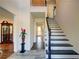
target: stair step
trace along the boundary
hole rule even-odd
[[[55,28],[61,28],[59,27],[49,27],[50,29]]]
[[[52,56],[53,54],[58,55],[78,55],[78,53],[77,53],[73,50],[51,50],[50,54],[51,52]],[[47,53],[48,53],[48,52],[47,51]]]
[[[60,28],[60,26],[53,25],[52,27],[52,24],[50,24],[49,27],[52,28]]]
[[[51,50],[70,50],[74,48],[71,47],[51,47]]]
[[[51,39],[51,41],[70,41],[67,39]]]
[[[50,36],[50,39],[66,39],[66,36]]]
[[[51,41],[51,44],[62,44],[60,43],[66,44],[70,42],[68,41]]]
[[[65,33],[63,31],[57,32],[59,31],[54,31],[56,32],[50,32],[53,33]]]
[[[52,27],[52,24],[50,24],[49,27],[52,28],[60,28],[60,26],[53,25]]]
[[[67,36],[65,35],[49,35],[52,36]]]
[[[49,24],[49,26],[60,26],[57,24]]]
[[[61,32],[63,30],[51,30],[51,32]]]
[[[50,28],[50,30],[63,30],[60,28]]]
[[[64,58],[75,59],[79,59],[79,55],[53,55],[55,54],[51,55],[51,59],[58,58]],[[48,58],[48,55],[46,55],[46,58]]]
[[[73,47],[51,47],[51,50],[69,50],[73,49]],[[46,50],[48,50],[48,47],[46,47]]]
[[[60,43],[62,44],[51,44],[52,47],[74,47],[70,44],[64,44]]]
[[[51,33],[51,35],[66,35],[63,33]]]

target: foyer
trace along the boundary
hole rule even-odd
[[[79,0],[0,0],[0,59],[79,59],[79,27]]]

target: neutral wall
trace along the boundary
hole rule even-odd
[[[31,6],[30,11],[31,12],[47,12],[47,7],[45,6]]]
[[[30,14],[27,12],[22,12],[20,13],[19,11],[18,15],[15,16],[14,27],[14,50],[15,52],[20,51],[21,47],[21,42],[22,44],[20,33],[21,35],[21,28],[27,29],[26,30],[27,35],[26,33],[25,44],[25,50],[30,50]]]
[[[30,30],[30,0],[24,0],[26,4],[19,5],[19,8],[15,10],[17,10],[17,13],[15,13],[16,17],[15,15],[14,24],[14,51],[17,52],[21,50],[21,43],[22,43],[21,39],[22,41],[21,36],[19,36],[21,33],[21,28],[27,29],[26,30],[27,35],[26,33],[25,44],[25,50],[27,50],[25,51],[30,50],[31,46],[31,41],[30,36],[31,38],[30,33],[31,35]],[[25,3],[23,1],[20,2]]]
[[[52,4],[48,4],[47,8],[48,6],[47,10],[48,8],[48,16],[52,18],[53,18],[53,13],[54,5]]]
[[[30,29],[31,27],[30,32],[30,36],[31,42],[30,40],[31,46],[32,49],[34,38],[34,18],[33,20],[32,16],[30,16],[31,20],[30,21]]]
[[[56,0],[57,14],[56,21],[57,19],[57,21],[60,25],[63,30],[67,36],[67,39],[68,37],[71,43],[74,47],[74,51],[75,50],[79,52],[79,25],[78,27],[79,23],[79,0]]]

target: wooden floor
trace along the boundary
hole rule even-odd
[[[7,59],[7,57],[9,57],[13,52],[13,44],[0,44],[0,49],[1,47],[2,53],[0,55],[0,59]]]

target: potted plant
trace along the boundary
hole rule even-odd
[[[21,49],[20,53],[24,53],[25,51],[25,40],[26,30],[22,28],[21,29],[21,38],[22,40],[21,45]]]

